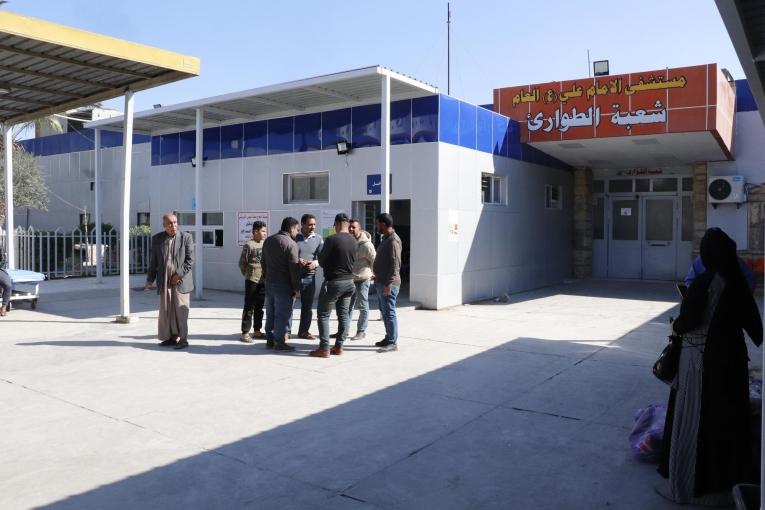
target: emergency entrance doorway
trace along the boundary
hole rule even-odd
[[[593,239],[593,277],[657,280],[676,280],[684,277],[691,263],[693,230],[692,191],[692,179],[688,177],[665,177],[629,179],[615,179],[594,182]]]
[[[402,240],[402,258],[401,275],[403,283],[408,283],[409,279],[410,269],[411,225],[411,200],[390,200],[390,214],[392,215],[396,232]],[[360,221],[362,228],[372,235],[375,246],[379,244],[380,240],[380,236],[376,231],[376,217],[380,214],[381,208],[381,204],[379,200],[371,201],[354,201],[352,204],[352,216]]]

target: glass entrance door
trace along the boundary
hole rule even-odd
[[[676,268],[677,247],[675,226],[676,210],[676,197],[643,197],[644,222],[643,251],[644,264],[643,271],[643,278],[647,279],[670,280],[675,278]]]
[[[611,219],[611,226],[609,234],[608,277],[615,278],[641,278],[641,246],[639,225],[640,221],[640,198],[620,198],[612,197],[610,211]]]

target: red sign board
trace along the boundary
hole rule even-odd
[[[525,142],[557,141],[592,138],[714,130],[716,117],[713,112],[717,103],[718,72],[716,64],[705,65],[582,79],[494,89],[494,107],[497,112],[521,123],[521,140]]]

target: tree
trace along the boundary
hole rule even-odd
[[[13,179],[14,207],[27,207],[42,210],[47,210],[48,204],[48,188],[39,166],[35,157],[28,153],[19,145],[13,143]],[[0,151],[0,221],[5,222],[5,160],[4,147]]]

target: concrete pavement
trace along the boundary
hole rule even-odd
[[[114,278],[101,287],[90,280],[46,282],[37,312],[23,305],[0,322],[0,509],[209,509],[213,508],[420,509],[509,509],[674,508],[652,492],[658,479],[653,466],[637,463],[629,452],[627,437],[636,409],[666,400],[667,388],[651,376],[650,367],[665,341],[668,316],[676,312],[674,288],[669,284],[585,281],[513,296],[508,303],[484,303],[435,312],[406,309],[400,314],[400,351],[377,355],[371,344],[383,336],[382,322],[372,320],[367,342],[348,342],[344,356],[317,360],[306,355],[315,344],[296,339],[297,354],[273,354],[260,344],[238,343],[241,298],[238,294],[208,291],[204,302],[192,303],[190,349],[176,353],[156,347],[156,295],[135,291],[130,295],[140,320],[127,326],[111,323],[119,304]],[[761,355],[749,344],[752,359]]]

